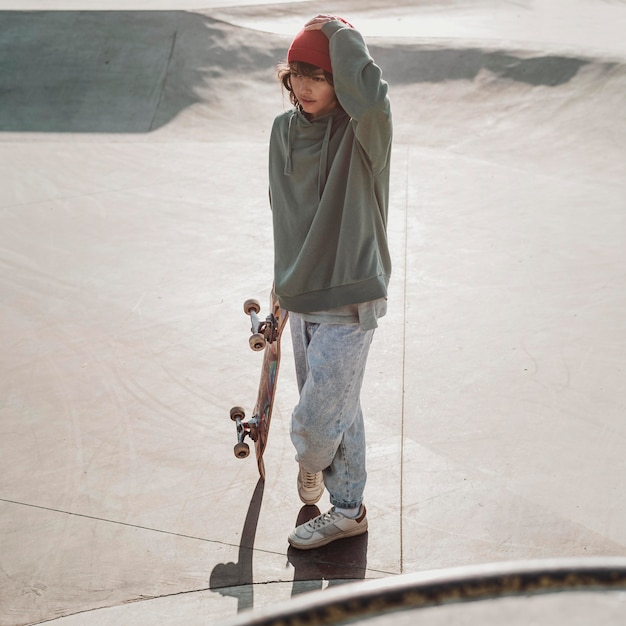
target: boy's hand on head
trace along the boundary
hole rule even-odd
[[[339,21],[351,27],[353,26],[348,22],[342,18],[338,16],[329,15],[325,14],[320,14],[305,24],[305,30],[320,30],[323,26],[325,24],[332,21]]]

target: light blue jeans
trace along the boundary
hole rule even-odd
[[[363,417],[360,402],[360,393],[369,350],[374,330],[362,331],[357,324],[332,324],[307,322],[299,314],[290,312],[290,325],[294,351],[296,373],[300,395],[299,401],[292,414],[291,438],[296,450],[296,459],[305,470],[312,473],[323,471],[324,483],[333,505],[342,508],[353,508],[361,505],[366,481],[366,447]]]

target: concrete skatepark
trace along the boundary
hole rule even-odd
[[[383,7],[373,2],[253,2],[131,1],[61,2],[0,0],[0,359],[0,625],[215,624],[314,591],[346,583],[456,567],[539,559],[626,557],[626,440],[624,366],[626,343],[626,116],[626,3],[618,1],[408,2]],[[390,85],[395,132],[389,233],[394,265],[388,311],[374,339],[363,396],[368,438],[368,535],[305,554],[288,549],[286,535],[304,514],[295,489],[297,470],[287,428],[296,393],[288,336],[266,461],[267,480],[260,483],[254,459],[235,460],[230,406],[254,404],[260,359],[247,345],[249,325],[241,304],[251,296],[267,302],[272,272],[271,228],[267,195],[266,152],[271,119],[288,104],[272,74],[294,34],[307,19],[320,12],[341,13],[363,32]]]

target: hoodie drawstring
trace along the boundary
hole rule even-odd
[[[318,192],[320,199],[326,183],[330,146],[330,139],[332,132],[333,120],[333,116],[329,115],[320,152],[318,179]],[[289,176],[293,175],[293,170],[292,155],[295,138],[298,115],[295,111],[289,118],[287,154],[284,169],[284,175]]]
[[[295,120],[298,114],[294,112],[289,118],[288,133],[288,137],[287,156],[284,169],[284,174],[287,176],[291,176],[293,172],[292,161],[292,155],[293,145],[295,137]]]
[[[318,194],[321,199],[326,182],[327,171],[330,139],[333,122],[333,116],[329,115],[328,121],[321,149],[319,170],[318,177]]]

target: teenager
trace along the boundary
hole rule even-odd
[[[298,492],[304,504],[316,504],[327,489],[333,507],[327,512],[298,527],[288,536],[291,546],[301,549],[316,548],[335,540],[364,533],[368,526],[363,497],[366,480],[366,443],[360,395],[369,349],[378,319],[385,314],[387,289],[391,268],[387,237],[387,224],[392,123],[386,84],[360,33],[341,17],[320,15],[310,20],[291,42],[286,63],[279,66],[278,76],[294,107],[276,117],[271,132],[269,158],[270,198],[273,216],[275,259],[274,289],[282,308],[289,311],[297,379],[300,395],[292,415],[291,436],[299,465]]]

